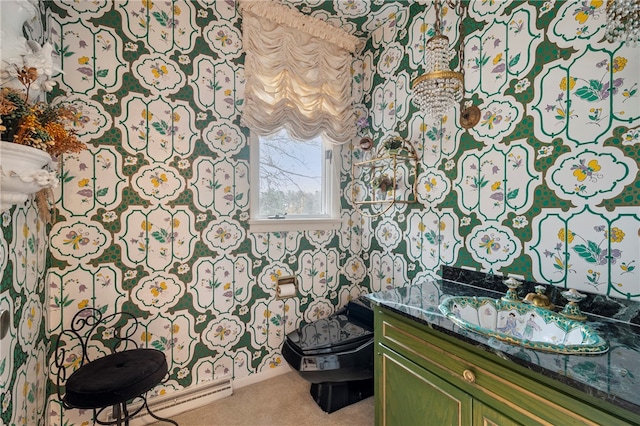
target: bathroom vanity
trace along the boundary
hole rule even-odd
[[[375,304],[375,372],[376,425],[534,425],[640,425],[640,326],[589,316],[589,323],[607,337],[610,347],[606,353],[594,355],[568,355],[527,349],[462,329],[441,314],[438,305],[445,297],[453,295],[498,297],[502,295],[486,289],[445,280],[426,282],[376,293],[368,296]]]

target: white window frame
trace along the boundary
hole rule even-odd
[[[259,137],[255,132],[251,132],[250,139],[250,209],[249,232],[255,233],[292,231],[330,230],[339,228],[342,221],[340,214],[340,190],[339,186],[340,180],[340,167],[339,163],[340,147],[323,141],[324,147],[323,154],[331,150],[330,166],[325,164],[323,184],[326,191],[325,203],[327,214],[320,216],[298,216],[279,218],[273,218],[259,217],[257,214],[259,210],[259,170],[260,166],[259,157],[260,153],[259,146]]]

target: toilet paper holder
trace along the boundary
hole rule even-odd
[[[286,276],[278,277],[276,284],[276,299],[284,299],[288,298],[295,297],[297,293],[297,277],[292,275],[290,276]]]

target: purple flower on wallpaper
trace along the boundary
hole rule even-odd
[[[89,67],[80,67],[76,69],[78,70],[77,71],[87,76],[92,76],[93,74],[93,69]]]
[[[492,71],[492,73],[501,73],[505,71],[506,69],[506,64],[504,63],[499,63]]]
[[[609,261],[612,265],[616,263],[616,259],[619,259],[622,255],[622,254],[621,250],[617,249],[615,249],[611,250],[611,254],[609,256],[607,248],[600,253],[598,257],[597,265],[606,265]]]
[[[357,127],[361,130],[369,126],[369,122],[367,118],[368,117],[360,117],[356,122]]]
[[[501,192],[496,192],[490,195],[490,198],[495,200],[498,201],[503,201],[504,199],[504,193],[500,191]]]

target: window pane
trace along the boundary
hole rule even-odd
[[[259,206],[260,216],[268,216],[280,214],[294,215],[325,215],[323,184],[324,164],[324,151],[321,137],[317,137],[311,140],[299,141],[291,139],[285,129],[269,137],[259,137],[259,146],[260,163],[259,172]]]

